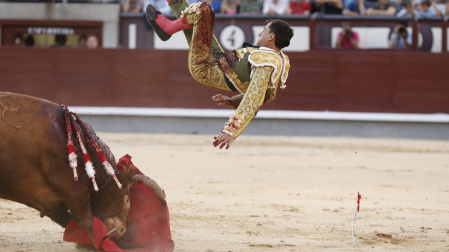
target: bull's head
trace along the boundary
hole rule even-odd
[[[91,206],[92,214],[99,219],[105,224],[109,238],[114,240],[118,239],[124,235],[126,231],[126,220],[131,206],[130,197],[130,188],[136,184],[143,184],[151,188],[162,201],[165,202],[165,196],[162,190],[155,181],[144,175],[134,175],[134,165],[129,167],[123,166],[123,171],[121,175],[121,182],[123,186],[123,189],[118,189],[116,185],[113,181],[109,183],[92,197]]]

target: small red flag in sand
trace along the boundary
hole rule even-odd
[[[354,228],[357,212],[359,212],[360,207],[360,203],[361,197],[360,193],[358,191],[357,204],[353,220],[352,233],[353,243],[355,246],[354,232]]]
[[[357,208],[357,212],[359,212],[360,204],[361,194],[360,196],[359,191],[358,193]]]

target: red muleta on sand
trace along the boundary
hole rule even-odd
[[[122,251],[126,250],[137,251],[174,251],[174,243],[171,238],[171,234],[169,222],[169,213],[167,204],[165,200],[161,201],[161,196],[165,196],[163,191],[159,189],[154,190],[146,185],[136,184],[130,190],[131,205],[126,224],[126,233],[120,238],[114,242],[109,239],[106,229],[103,223],[94,217],[94,231],[96,244],[95,245],[98,251]],[[93,245],[84,230],[74,221],[70,221],[65,230],[64,235],[64,241],[72,242],[89,245]],[[122,171],[124,167],[135,167],[135,174],[142,174],[138,168],[133,165],[130,155],[126,155],[121,158],[117,164],[117,168]]]

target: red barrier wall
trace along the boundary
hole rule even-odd
[[[218,108],[209,97],[217,93],[232,94],[200,85],[190,76],[187,66],[187,51],[138,50],[112,49],[85,50],[81,49],[38,49],[3,47],[0,51],[0,91],[8,91],[30,95],[73,106],[116,106],[139,107],[196,108]],[[279,89],[277,97],[273,103],[265,105],[264,109],[327,111],[383,112],[416,113],[449,113],[449,54],[445,53],[435,54],[416,52],[384,51],[341,51],[331,50],[289,53],[291,67],[285,90]]]

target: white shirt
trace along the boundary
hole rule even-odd
[[[287,0],[264,0],[263,9],[262,13],[265,14],[267,14],[270,9],[274,10],[278,15],[282,15],[286,14],[289,1]]]
[[[146,7],[150,4],[152,5],[165,16],[170,15],[174,15],[169,6],[167,1],[165,0],[144,0],[143,9],[144,14],[146,11]]]
[[[399,17],[412,17],[411,13],[407,12],[406,8],[404,6],[397,14],[396,16]],[[413,11],[416,17],[417,16],[419,15],[417,11],[415,10],[413,10]]]

